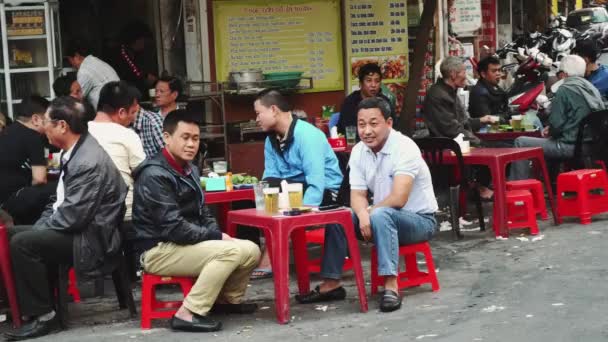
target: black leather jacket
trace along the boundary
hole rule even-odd
[[[222,234],[215,219],[204,204],[204,196],[200,185],[198,169],[190,164],[191,172],[188,176],[181,175],[169,165],[165,157],[161,152],[151,159],[144,161],[134,172],[135,184],[134,188],[133,221],[135,230],[134,247],[136,251],[143,252],[155,246],[160,242],[170,242],[181,245],[188,245],[207,240],[221,240]]]
[[[73,245],[74,261],[74,267],[79,279],[92,279],[110,273],[114,270],[121,251],[122,238],[119,228],[125,213],[125,200],[128,188],[111,158],[92,136],[87,133],[82,136],[73,148],[70,158],[62,167],[65,199],[55,212],[52,205],[56,202],[56,195],[52,196],[48,205],[38,221],[34,224],[34,229],[53,229],[74,235]]]

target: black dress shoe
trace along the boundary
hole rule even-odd
[[[222,327],[222,323],[214,320],[206,316],[196,315],[198,314],[193,314],[192,323],[181,319],[174,316],[173,317],[170,323],[172,330],[177,330],[191,332],[210,332],[219,331]]]
[[[209,312],[223,314],[249,314],[254,313],[258,309],[258,305],[255,303],[243,303],[235,304],[219,303],[215,303]]]
[[[19,328],[18,329],[6,332],[4,335],[7,341],[16,341],[25,340],[38,337],[44,336],[49,334],[60,330],[59,319],[57,315],[50,320],[46,321],[42,321],[35,319],[31,321],[26,323]]]
[[[301,304],[305,304],[321,302],[337,300],[344,300],[346,296],[346,290],[341,286],[330,291],[323,293],[320,292],[320,286],[316,286],[314,290],[309,292],[308,294],[300,295],[295,296],[296,301]]]
[[[400,296],[397,292],[390,290],[385,290],[381,298],[380,303],[380,312],[391,312],[399,309],[402,304],[402,300]]]

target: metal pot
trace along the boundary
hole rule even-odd
[[[256,69],[251,69],[253,70],[235,71],[229,73],[229,83],[236,88],[245,89],[255,88],[259,87],[260,83],[263,79],[263,74],[262,70]]]

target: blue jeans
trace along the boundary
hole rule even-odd
[[[378,275],[383,276],[397,276],[399,261],[399,246],[427,241],[432,238],[436,231],[436,220],[434,214],[420,214],[401,209],[381,207],[373,210],[370,216],[372,234],[378,255]],[[325,238],[324,253],[321,266],[321,274],[323,278],[340,280],[344,261],[347,254],[347,241],[342,228],[337,225],[326,225],[325,230]],[[358,217],[353,211],[352,217],[357,237],[361,240],[363,239],[360,229]]]

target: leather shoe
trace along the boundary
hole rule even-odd
[[[398,292],[390,290],[385,290],[380,300],[380,312],[391,312],[399,309],[402,304],[402,300]]]
[[[177,330],[191,332],[210,332],[219,331],[222,327],[222,323],[214,320],[206,316],[196,315],[198,314],[193,314],[192,322],[185,321],[173,315],[170,325],[172,330]]]
[[[35,319],[31,321],[26,323],[19,328],[15,330],[9,331],[4,334],[6,341],[19,341],[44,336],[49,334],[60,330],[59,318],[56,314],[53,318],[47,321],[40,321],[39,319]]]
[[[344,300],[346,296],[346,290],[341,286],[332,290],[322,293],[320,291],[320,286],[318,285],[315,289],[307,294],[295,296],[296,301],[301,304],[305,304],[321,302],[337,300]]]
[[[214,313],[225,314],[252,314],[258,309],[258,305],[255,303],[240,303],[236,304],[224,303],[215,303],[211,308],[210,312]]]

